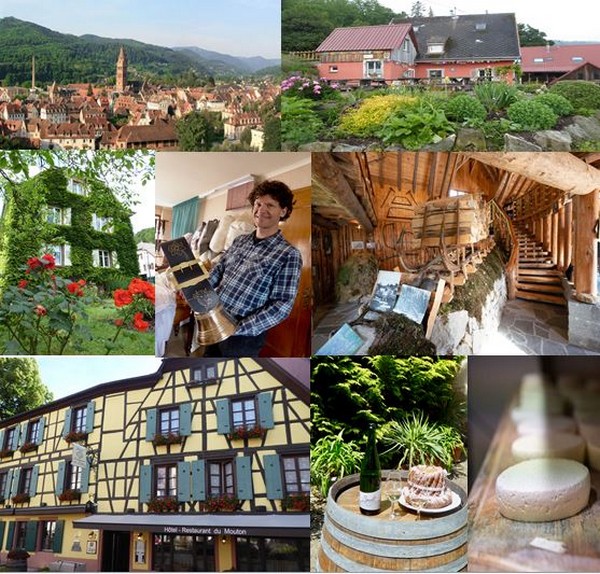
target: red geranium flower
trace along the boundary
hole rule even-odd
[[[39,317],[43,316],[47,314],[47,312],[46,308],[41,305],[37,304],[35,308],[35,312]]]
[[[19,289],[23,289],[27,286],[28,282],[27,280],[23,279],[19,281],[18,286]]]
[[[82,286],[77,282],[72,282],[68,284],[67,285],[67,289],[70,293],[75,295],[77,296],[81,296],[84,294],[82,288]]]
[[[122,327],[124,323],[124,320],[121,318],[117,318],[116,320],[115,318],[114,324],[118,327]]]
[[[56,266],[55,257],[51,254],[44,254],[41,258],[41,262],[45,267],[46,268],[50,270],[54,269]]]
[[[122,289],[117,289],[113,294],[114,302],[116,307],[122,307],[131,304],[133,300],[133,295],[129,291]]]
[[[32,257],[28,259],[27,264],[30,270],[34,270],[42,266],[43,264],[38,257]]]
[[[150,326],[149,322],[143,320],[143,314],[142,312],[138,312],[134,314],[133,321],[133,325],[134,329],[135,329],[142,332],[147,330]]]

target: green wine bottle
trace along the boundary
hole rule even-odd
[[[381,472],[379,458],[376,445],[375,425],[371,424],[369,428],[369,432],[365,454],[362,462],[360,474],[359,508],[361,513],[367,515],[375,515],[379,513],[381,508]]]

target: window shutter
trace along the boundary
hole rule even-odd
[[[86,465],[82,470],[80,492],[84,493],[88,492],[89,488],[90,467],[88,462]]]
[[[62,553],[62,546],[64,530],[65,520],[57,520],[56,525],[55,534],[53,544],[53,553]]]
[[[94,425],[95,405],[95,401],[91,401],[87,404],[86,415],[86,425],[85,431],[88,435],[93,432]]]
[[[191,425],[192,407],[192,403],[185,403],[180,405],[179,410],[180,423],[180,427],[179,432],[181,436],[189,436],[191,433]]]
[[[92,249],[93,267],[99,267],[100,265],[100,259],[99,250],[95,249],[93,251]]]
[[[37,529],[38,525],[38,521],[30,521],[26,523],[25,542],[25,550],[31,552],[36,550]]]
[[[58,468],[56,485],[55,490],[55,494],[57,495],[61,494],[64,490],[65,477],[66,471],[66,461],[63,460],[59,462]]]
[[[189,502],[191,497],[190,485],[191,465],[189,462],[182,461],[177,463],[177,498],[178,502]]]
[[[45,417],[41,417],[39,421],[38,432],[36,443],[38,446],[42,444],[43,440],[43,437],[45,429],[45,421],[46,423]]]
[[[257,399],[260,426],[265,429],[273,428],[274,424],[272,400],[272,393],[268,391],[257,394]]]
[[[66,225],[71,225],[71,220],[72,208],[70,207],[66,207],[65,209],[64,207],[63,218],[63,224]]]
[[[21,425],[20,434],[20,439],[18,442],[18,447],[24,445],[27,440],[27,433],[28,425],[31,424],[31,420],[29,423],[24,423]]]
[[[223,398],[225,399],[217,399],[215,403],[217,419],[217,434],[226,434],[231,432],[230,402],[229,399]]]
[[[192,490],[191,496],[193,501],[204,501],[206,498],[205,473],[205,460],[197,460],[191,462],[192,484],[191,482]]]
[[[92,213],[92,227],[94,230],[98,230],[99,229],[98,222],[98,217],[96,213]]]
[[[236,483],[237,493],[237,498],[241,500],[252,500],[253,496],[252,474],[251,463],[252,465],[251,456],[243,456],[235,458]]]
[[[157,408],[151,408],[146,411],[146,418],[147,416],[146,425],[146,441],[152,441],[156,433],[157,429]]]
[[[39,474],[39,466],[35,465],[32,469],[30,481],[29,491],[29,495],[33,497],[37,494],[37,486]]]
[[[2,545],[4,541],[4,537],[6,522],[2,521],[0,521],[0,550],[2,547]]]
[[[11,448],[13,450],[17,450],[19,445],[19,441],[21,433],[21,428],[18,424],[15,428],[15,433],[14,431],[13,438]]]
[[[14,471],[13,469],[9,469],[7,473],[7,477],[5,486],[3,494],[5,501],[9,500],[11,496],[12,484],[13,475]]]
[[[6,540],[5,549],[8,550],[12,549],[13,540],[14,536],[15,523],[16,522],[12,521],[8,523],[8,532]]]
[[[0,449],[2,449],[4,448],[4,444],[5,430],[1,430],[0,433]]]
[[[111,258],[110,263],[112,268],[119,269],[119,265],[117,253],[118,252],[114,251],[112,252],[111,253]]]
[[[141,503],[145,503],[149,502],[151,498],[152,476],[152,469],[151,465],[141,465],[140,470],[139,499]]]
[[[64,266],[70,266],[72,265],[71,258],[71,248],[70,244],[65,244],[64,247]]]
[[[20,482],[21,468],[16,468],[13,472],[13,479],[11,491],[10,497],[14,496],[19,493]]]
[[[66,410],[65,416],[65,420],[62,435],[64,438],[71,430],[72,409],[70,408]]]
[[[280,457],[276,453],[271,455],[265,455],[263,459],[265,470],[265,477],[267,496],[268,499],[279,499],[283,498],[283,493],[280,462]]]

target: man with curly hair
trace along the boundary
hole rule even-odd
[[[255,231],[250,234],[239,236],[210,271],[210,283],[217,292],[224,307],[239,324],[235,334],[221,343],[207,347],[205,356],[237,357],[242,356],[257,356],[265,342],[267,331],[289,317],[297,293],[302,264],[300,251],[285,240],[279,228],[279,223],[288,219],[292,212],[294,201],[293,193],[285,183],[274,180],[268,180],[256,185],[248,198],[252,208]]]

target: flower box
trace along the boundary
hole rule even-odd
[[[26,493],[19,493],[15,495],[14,495],[11,500],[12,500],[13,504],[17,504],[26,503],[30,501],[30,495]]]
[[[83,441],[87,439],[88,433],[81,431],[70,431],[64,438],[67,443],[78,442]]]
[[[175,497],[165,497],[163,498],[155,498],[151,499],[148,503],[148,512],[156,513],[160,513],[177,512],[179,509],[179,503]]]
[[[300,493],[296,494],[292,494],[288,495],[282,499],[282,509],[287,511],[308,512],[310,511],[310,495],[306,493]]]
[[[232,512],[238,510],[240,505],[240,500],[236,497],[232,495],[224,495],[210,498],[205,501],[200,503],[201,510],[212,513],[221,511],[226,512]]]
[[[181,444],[182,440],[182,436],[178,434],[174,433],[170,433],[166,435],[160,434],[156,434],[152,440],[153,446],[161,446],[175,444]]]
[[[36,443],[30,442],[26,442],[21,446],[19,450],[23,454],[37,450],[38,446]]]
[[[69,489],[64,491],[58,495],[58,498],[61,502],[79,500],[81,495],[80,491],[78,490],[73,489]]]
[[[235,428],[235,429],[227,435],[230,440],[237,440],[255,438],[263,438],[266,434],[267,430],[263,428],[258,425],[251,427],[247,427],[243,426]]]
[[[11,456],[14,454],[14,450],[8,448],[6,449],[0,450],[0,458],[6,458]]]

